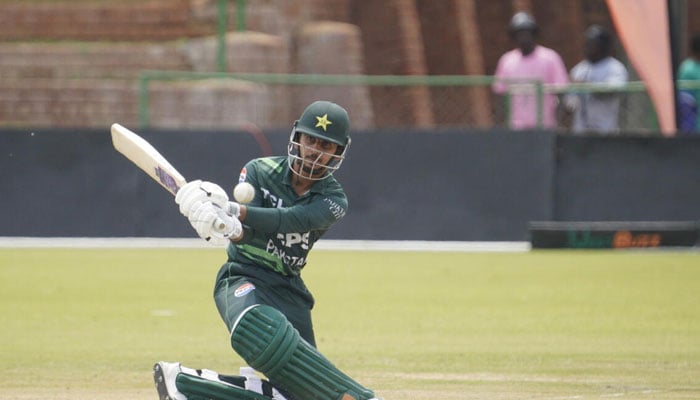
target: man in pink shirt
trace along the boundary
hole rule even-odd
[[[568,84],[569,80],[567,70],[559,54],[549,48],[537,44],[535,40],[538,28],[534,18],[526,12],[518,12],[512,18],[509,25],[509,34],[518,46],[502,55],[498,62],[495,74],[496,80],[491,88],[498,95],[506,96],[509,100],[510,119],[507,126],[512,129],[525,129],[540,128],[553,129],[557,127],[557,110],[558,98],[553,94],[547,94],[543,95],[541,104],[538,100],[539,95],[544,93],[538,90],[537,82],[544,84]]]

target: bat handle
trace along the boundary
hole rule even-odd
[[[215,221],[214,225],[216,230],[220,232],[224,232],[227,225],[225,221],[220,218],[217,218]]]
[[[231,230],[230,227],[234,224],[233,217],[227,214],[223,209],[217,208],[217,217],[214,223],[214,227],[216,231],[220,233],[224,233]]]

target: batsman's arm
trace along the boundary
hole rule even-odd
[[[317,196],[310,203],[284,208],[274,208],[258,207],[241,205],[240,221],[252,228],[261,232],[272,233],[303,232],[322,229],[327,229],[343,217],[347,209],[347,198],[343,195],[333,195],[329,196]]]

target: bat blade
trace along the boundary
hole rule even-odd
[[[186,179],[148,142],[137,134],[117,123],[111,125],[111,135],[114,148],[142,170],[172,194],[176,195],[179,189],[187,183]],[[230,217],[223,213],[215,221],[214,226],[221,232],[228,229],[227,227],[231,225]]]
[[[114,148],[142,170],[171,193],[175,195],[181,186],[186,184],[185,178],[148,142],[137,134],[117,123],[111,125],[111,135]]]

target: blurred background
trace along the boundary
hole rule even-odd
[[[431,127],[450,125],[489,128],[502,122],[495,118],[502,104],[493,100],[489,85],[499,57],[514,46],[508,35],[508,23],[515,11],[528,10],[539,23],[538,41],[558,52],[569,70],[583,57],[584,30],[593,23],[614,29],[605,0],[492,0],[396,0],[377,2],[354,0],[128,0],[14,1],[4,0],[0,4],[0,126],[65,127],[104,127],[116,120],[124,124],[166,128],[231,128],[251,121],[262,128],[287,126],[313,98],[330,98],[349,108],[355,128],[408,126]],[[653,134],[657,125],[643,85],[631,84],[623,88],[621,128]],[[686,55],[691,33],[700,31],[700,2],[689,0],[670,1],[679,11],[674,27],[678,32],[678,51]],[[613,54],[629,67],[631,82],[640,81],[617,40]],[[335,77],[331,75],[408,77],[408,79]],[[251,75],[218,78],[216,72]],[[428,76],[434,79],[411,80],[410,76]]]

